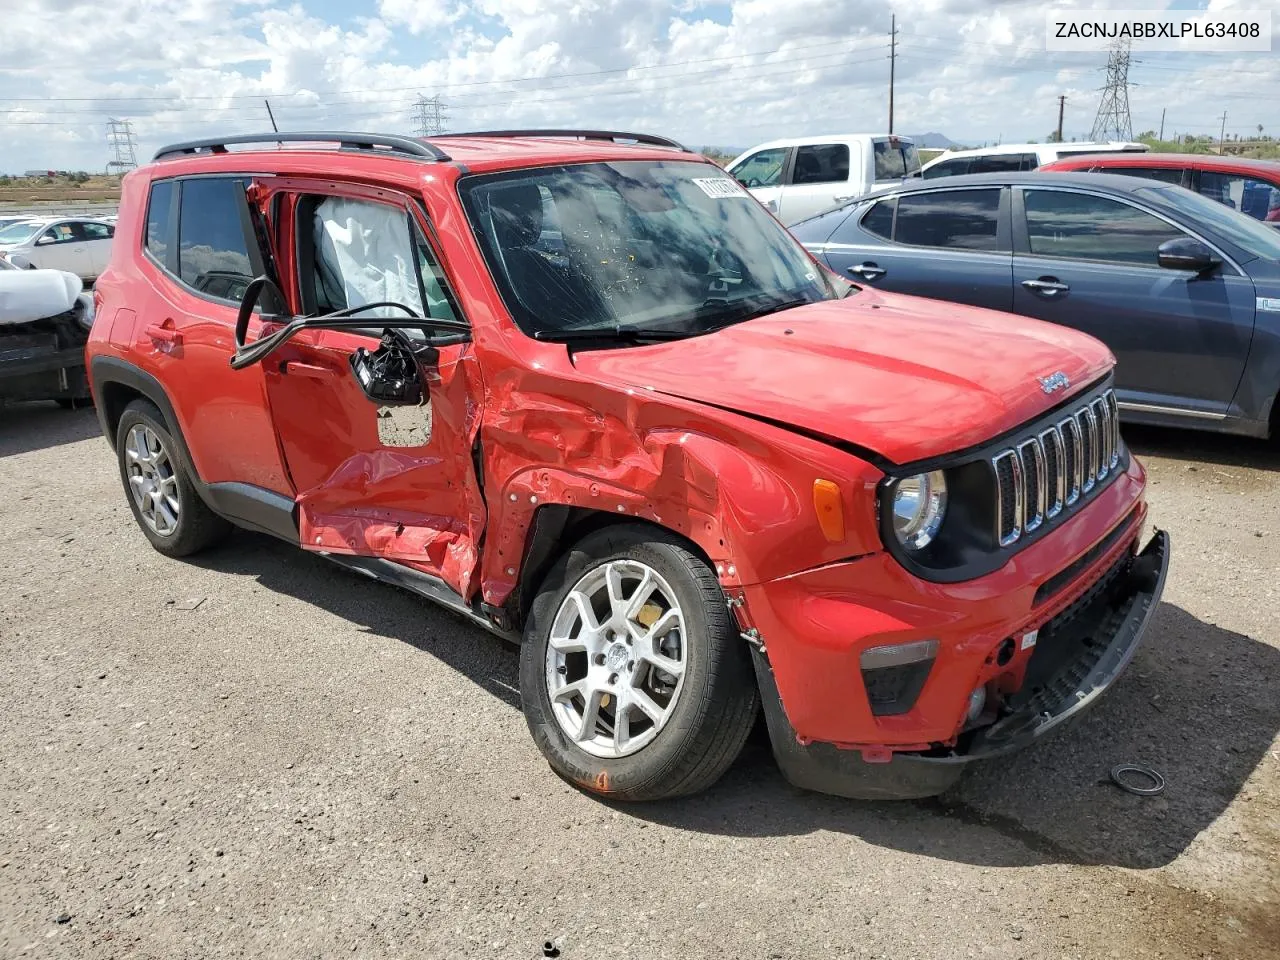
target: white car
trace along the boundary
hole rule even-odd
[[[787,226],[813,215],[858,198],[880,185],[895,183],[920,174],[921,165],[912,139],[885,134],[847,134],[771,141],[748,150],[730,163],[726,169]]]
[[[967,150],[948,150],[926,163],[921,170],[925,179],[968,174],[1028,171],[1057,160],[1076,155],[1119,152],[1146,153],[1150,147],[1140,142],[1111,141],[1101,143],[1081,142],[1002,144],[990,147]]]
[[[24,259],[33,268],[56,269],[73,273],[88,282],[95,280],[106,269],[116,226],[101,220],[86,218],[33,218],[12,223],[0,229],[0,257]]]

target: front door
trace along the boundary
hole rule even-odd
[[[1156,250],[1164,241],[1188,235],[1177,226],[1132,204],[1109,197],[1062,189],[1023,188],[1014,210],[1015,238],[1013,305],[1017,313],[1079,329],[1105,342],[1117,357],[1116,382],[1118,400],[1130,409],[1176,410],[1190,415],[1217,416],[1226,412],[1242,376],[1253,334],[1255,295],[1252,281],[1227,264],[1206,278],[1189,271],[1165,269],[1156,264]]]
[[[780,204],[784,182],[792,150],[785,146],[757,151],[732,168],[728,172],[742,183],[760,203],[776,215],[780,213]]]
[[[90,275],[91,264],[83,236],[78,233],[74,223],[69,221],[51,225],[37,238],[30,260],[39,268],[60,270],[73,273],[83,278]]]
[[[438,347],[438,360],[423,365],[424,392],[422,404],[383,406],[369,400],[352,374],[351,359],[357,350],[378,351],[382,334],[379,317],[405,317],[404,311],[378,307],[367,314],[369,327],[358,330],[304,330],[263,361],[270,407],[297,500],[301,545],[313,551],[371,556],[397,561],[439,578],[465,598],[473,592],[485,512],[472,458],[483,404],[480,369],[470,342]],[[286,285],[301,315],[319,315],[367,303],[389,301],[405,304],[416,315],[444,319],[462,319],[427,236],[422,210],[406,198],[393,202],[373,198],[354,187],[348,191],[294,184],[274,202],[293,250]],[[427,333],[412,329],[404,334],[422,344]]]

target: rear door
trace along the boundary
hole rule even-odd
[[[1002,310],[1010,310],[1012,275],[1007,188],[997,186],[930,190],[894,195],[847,219],[827,242],[824,252],[830,267],[852,280],[886,290]]]
[[[768,209],[777,216],[779,212],[783,186],[789,173],[794,147],[775,147],[754,152],[728,171],[733,176],[741,183]]]
[[[1163,242],[1191,234],[1172,222],[1128,201],[1075,189],[1022,187],[1014,192],[1014,308],[1017,313],[1079,329],[1105,342],[1117,357],[1117,397],[1126,408],[1217,419],[1224,415],[1240,381],[1253,333],[1255,297],[1252,281],[1227,262],[1210,277],[1158,267],[1155,250]]]
[[[405,312],[381,307],[368,313],[369,327],[359,330],[304,330],[263,362],[272,417],[298,503],[301,544],[308,550],[391,559],[437,577],[462,597],[472,594],[485,511],[472,459],[484,400],[480,369],[469,341],[438,347],[437,358],[423,367],[427,391],[420,405],[380,406],[368,399],[352,374],[351,359],[356,350],[378,351],[383,330],[378,317],[404,317]],[[383,300],[406,304],[417,316],[462,320],[443,271],[422,206],[407,197],[352,186],[288,181],[272,203],[285,227],[286,284],[301,315],[318,315]],[[426,330],[405,331],[415,342],[426,343]]]
[[[795,148],[795,155],[788,181],[782,188],[778,214],[783,223],[789,225],[842,203],[856,198],[860,191],[860,183],[851,183],[851,159],[850,146],[844,143],[800,145]],[[855,159],[861,161],[860,150]]]

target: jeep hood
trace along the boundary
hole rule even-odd
[[[1042,413],[1105,374],[1115,361],[1103,343],[1071,329],[999,312],[914,297],[865,290],[848,298],[803,306],[685,340],[625,349],[578,351],[575,366],[591,376],[719,407],[853,443],[898,464],[914,461],[978,445]],[[1038,379],[1061,371],[1071,386],[1046,395]]]

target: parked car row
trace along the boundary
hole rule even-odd
[[[105,269],[109,260],[115,229],[114,221],[102,218],[65,217],[32,217],[13,220],[0,226],[0,259],[7,259],[22,266],[40,269],[54,269],[73,273],[87,282],[93,282]]]
[[[1276,398],[1280,382],[1280,232],[1180,186],[1110,174],[1031,172],[961,176],[899,185],[791,227],[794,234],[839,274],[881,289],[1004,311],[1080,330],[1106,343],[1117,357],[1116,396],[1125,419],[1267,436],[1277,427]]]

